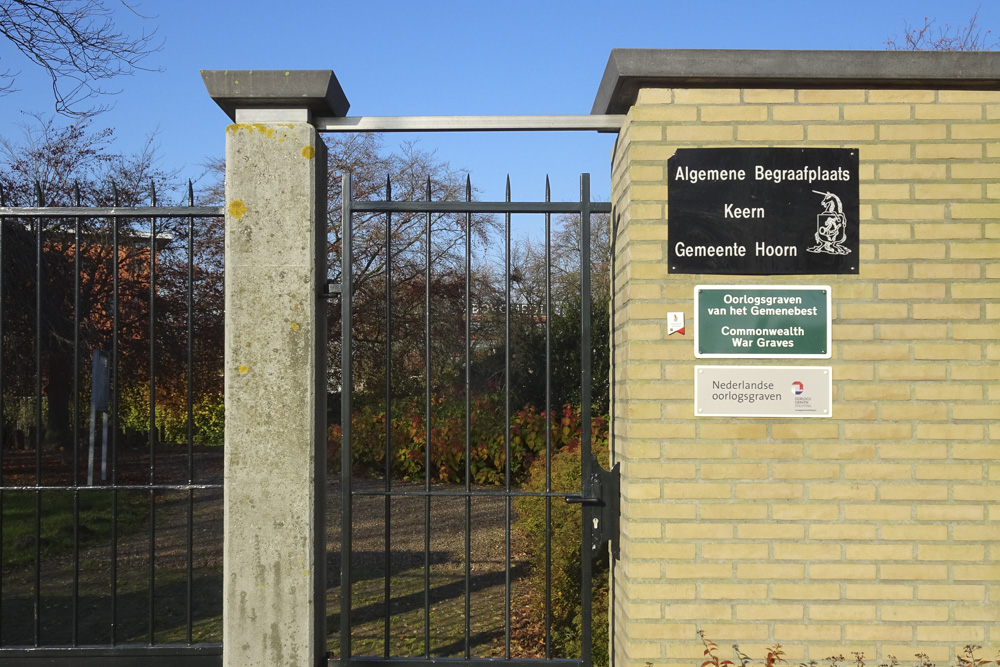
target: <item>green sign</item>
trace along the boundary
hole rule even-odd
[[[831,316],[830,286],[742,285],[703,285],[695,287],[695,357],[700,358],[831,358]]]

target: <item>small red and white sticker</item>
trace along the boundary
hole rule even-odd
[[[668,336],[677,333],[685,336],[685,331],[684,312],[668,312]]]

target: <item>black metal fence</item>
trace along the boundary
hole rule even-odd
[[[222,209],[196,205],[189,185],[187,206],[158,206],[151,187],[148,206],[120,207],[117,194],[108,193],[110,206],[82,206],[79,191],[64,206],[46,206],[39,187],[32,207],[13,207],[0,200],[0,515],[0,662],[6,665],[211,664],[220,663],[222,450],[221,444],[222,300]]]
[[[331,350],[343,358],[329,385],[355,388],[341,393],[338,471],[328,512],[331,569],[329,618],[331,664],[465,662],[498,659],[523,666],[548,661],[590,667],[592,654],[591,577],[606,534],[614,534],[614,480],[592,458],[593,391],[590,215],[610,213],[610,204],[590,201],[588,176],[583,175],[579,202],[472,202],[436,201],[405,202],[352,200],[350,178],[345,179],[342,220],[365,221],[368,236],[358,239],[358,226],[344,225],[340,268],[347,284]],[[32,207],[0,206],[0,663],[7,665],[221,664],[222,564],[222,446],[223,210],[195,205],[189,190],[187,206],[141,206],[82,206],[79,195],[66,206],[46,206],[40,194]],[[576,618],[560,618],[558,551],[568,546],[578,554]],[[577,226],[570,270],[553,257],[552,216],[570,216]],[[574,357],[559,357],[559,322],[576,321]],[[357,428],[353,418],[381,401],[382,421]],[[526,216],[537,228],[520,247],[511,230]],[[542,537],[528,544],[523,529],[527,515],[538,517]],[[567,506],[580,529],[567,540],[560,530]],[[566,454],[572,459],[570,482],[558,477]],[[543,439],[526,444],[529,418]],[[559,440],[563,418],[580,429]],[[554,299],[557,286],[578,300]],[[457,450],[438,447],[450,437]]]
[[[606,535],[617,534],[617,477],[603,471],[592,456],[591,214],[611,212],[610,204],[590,201],[589,175],[582,175],[579,202],[551,202],[547,189],[544,202],[512,202],[508,183],[506,202],[473,202],[468,181],[465,201],[432,201],[430,181],[425,201],[393,201],[390,183],[381,202],[353,200],[351,176],[344,176],[340,270],[342,386],[340,437],[340,572],[333,586],[340,602],[332,608],[331,665],[423,665],[442,660],[457,664],[500,659],[506,664],[529,665],[548,662],[589,667],[592,658],[591,609],[593,560],[606,552]],[[558,272],[564,300],[554,300],[554,270],[567,268],[553,260],[552,216],[556,214],[577,231],[569,254],[577,272]],[[553,357],[558,323],[575,318],[575,358]],[[512,216],[532,213],[535,229],[520,244],[512,243]],[[577,580],[577,603],[554,603],[554,580]],[[554,571],[568,562],[554,558],[553,549],[576,549],[577,572]],[[567,538],[554,523],[554,510],[580,506],[561,519],[580,527]],[[559,364],[570,365],[574,389],[554,384]],[[527,542],[514,523],[534,522],[537,542]],[[573,481],[553,476],[568,455]],[[579,432],[555,443],[571,422]],[[534,284],[526,275],[534,264]],[[499,424],[498,436],[487,424]]]

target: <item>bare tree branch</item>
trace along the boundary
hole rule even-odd
[[[992,30],[981,28],[978,24],[978,7],[965,26],[953,26],[947,23],[942,27],[936,25],[936,18],[924,17],[922,26],[916,27],[908,23],[904,23],[904,37],[901,42],[894,37],[886,41],[887,50],[916,51],[988,51],[1000,46],[1000,40],[993,36]]]
[[[115,11],[102,0],[0,0],[0,34],[14,45],[30,62],[46,71],[51,80],[56,112],[68,116],[87,116],[108,109],[107,105],[82,108],[85,101],[102,96],[117,94],[119,90],[105,88],[105,83],[118,77],[131,75],[137,70],[153,71],[158,68],[145,67],[141,64],[150,54],[159,50],[163,43],[156,38],[156,29],[136,36],[124,33],[115,22]],[[0,96],[16,91],[15,80],[20,73],[8,69],[0,73]],[[123,0],[121,5],[140,18],[147,19]]]

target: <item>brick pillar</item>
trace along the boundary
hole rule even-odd
[[[952,54],[625,51],[613,55],[602,88],[610,93],[595,113],[628,113],[615,148],[612,185],[615,210],[614,342],[614,454],[622,469],[621,565],[615,569],[615,658],[617,667],[698,665],[706,659],[699,629],[715,642],[718,659],[739,662],[734,643],[756,663],[765,661],[768,646],[781,644],[790,665],[861,652],[867,664],[915,664],[919,652],[938,664],[956,664],[968,644],[983,646],[976,657],[992,659],[1000,648],[1000,570],[998,563],[1000,322],[1000,53]],[[855,148],[860,156],[860,273],[856,275],[690,275],[670,272],[668,159],[680,148],[770,147]],[[833,337],[833,386],[832,419],[695,417],[694,365],[813,365],[813,361],[695,359],[693,289],[695,284],[831,284]],[[667,313],[684,312],[688,333],[667,335]]]

